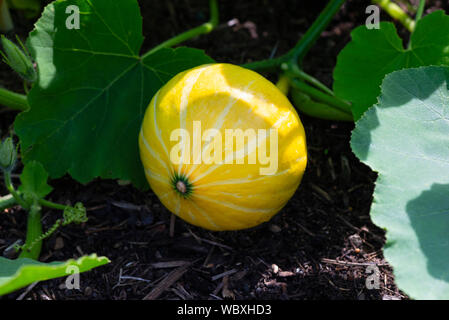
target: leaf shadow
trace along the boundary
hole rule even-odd
[[[433,183],[430,189],[424,191],[416,198],[409,201],[406,206],[406,211],[410,219],[411,224],[416,234],[422,251],[427,259],[427,269],[430,275],[437,279],[443,280],[449,284],[449,206],[449,184],[441,184]]]

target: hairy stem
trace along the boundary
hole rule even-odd
[[[36,241],[42,234],[41,209],[36,201],[31,207],[28,214],[27,229],[26,241],[24,245],[23,249],[18,258],[28,258],[36,260],[39,258],[42,246],[42,240]]]
[[[6,209],[11,207],[17,204],[17,202],[13,195],[11,194],[6,196],[0,197],[0,213]]]
[[[28,109],[29,107],[27,96],[13,92],[3,88],[0,88],[0,105],[2,105],[15,110],[24,111]]]
[[[218,7],[217,0],[209,0],[210,12],[210,20],[207,22],[195,28],[189,30],[178,35],[163,42],[146,53],[142,57],[143,60],[148,56],[157,51],[163,48],[171,47],[186,41],[199,35],[209,33],[218,25],[219,21],[219,12]]]
[[[406,28],[411,32],[413,32],[415,27],[415,21],[408,16],[407,13],[402,10],[396,3],[392,2],[389,0],[372,0],[372,3],[379,5],[382,9],[386,11],[393,19],[397,20]]]

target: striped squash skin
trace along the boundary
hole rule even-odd
[[[294,193],[301,181],[307,162],[307,156],[305,132],[297,113],[288,100],[272,83],[255,72],[230,64],[208,64],[179,73],[157,92],[146,111],[139,136],[139,145],[141,158],[149,184],[162,203],[173,213],[189,223],[211,230],[234,230],[250,228],[268,220],[284,206]],[[190,133],[191,141],[194,134],[194,121],[201,121],[201,133],[212,128],[220,129],[223,144],[222,160],[231,155],[245,163],[201,163],[198,150],[190,141],[190,151],[185,151],[181,163],[177,164],[170,160],[171,149],[180,141],[171,141],[170,136],[173,130],[181,128],[185,129]],[[261,175],[260,168],[266,168],[269,164],[249,163],[249,155],[259,152],[263,143],[257,144],[254,140],[246,139],[244,149],[237,150],[238,146],[234,140],[233,153],[225,150],[225,129],[255,129],[276,129],[278,134],[278,170],[272,175]],[[185,196],[176,190],[176,182],[173,177],[183,176],[191,187],[189,195]],[[203,154],[210,149],[213,143],[202,142],[200,148]],[[270,136],[266,140],[266,156],[270,155]]]

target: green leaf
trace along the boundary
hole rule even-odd
[[[334,90],[337,96],[352,102],[353,113],[356,120],[371,106],[376,103],[376,99],[380,92],[380,86],[385,75],[394,71],[407,68],[431,65],[449,65],[449,16],[442,11],[437,11],[426,16],[419,21],[414,32],[411,36],[410,49],[405,49],[393,23],[387,22],[380,22],[380,29],[368,29],[363,25],[351,31],[352,40],[339,54],[336,67],[334,71]]]
[[[43,281],[47,280],[71,275],[77,267],[80,273],[88,271],[96,267],[110,263],[109,259],[105,257],[98,257],[94,254],[88,256],[84,256],[76,260],[71,259],[64,262],[58,262],[44,263],[34,260],[26,258],[23,258],[12,260],[0,257],[0,296],[12,292],[37,281]]]
[[[142,20],[136,0],[113,1],[109,0],[69,0],[55,2],[46,7],[28,41],[28,46],[39,68],[39,78],[29,95],[30,111],[19,114],[14,125],[21,142],[24,161],[39,160],[54,179],[68,173],[83,184],[97,177],[129,180],[139,187],[147,186],[138,151],[138,134],[146,107],[157,90],[177,73],[190,68],[214,61],[200,50],[185,48],[170,49],[166,48],[143,57],[138,56],[143,39],[142,32]],[[66,8],[70,5],[77,5],[81,12],[79,29],[66,29]]]
[[[44,168],[43,168],[42,164],[36,161],[32,161],[26,164],[20,176],[21,184],[19,190],[23,195],[25,199],[30,200],[38,200],[45,197],[47,195],[52,191],[52,187],[47,184],[48,174]]]
[[[376,184],[371,212],[373,222],[386,230],[387,243],[385,249],[385,257],[393,267],[397,286],[413,298],[422,299],[449,299],[449,68],[432,66],[398,71],[387,76],[382,84],[382,91],[378,104],[368,110],[356,124],[351,141],[352,150],[361,160],[379,173]]]

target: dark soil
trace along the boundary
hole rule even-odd
[[[370,222],[369,212],[376,174],[356,159],[348,145],[353,124],[318,120],[302,115],[302,120],[307,133],[309,160],[303,182],[286,207],[269,222],[254,229],[235,232],[209,232],[175,219],[174,237],[170,237],[170,215],[152,192],[141,192],[130,186],[123,186],[114,181],[96,181],[84,186],[67,177],[50,182],[55,190],[50,197],[53,201],[72,204],[81,200],[88,209],[89,221],[83,225],[64,227],[44,243],[41,261],[63,260],[90,253],[107,256],[113,263],[81,275],[81,290],[69,290],[64,287],[65,279],[56,279],[39,283],[25,295],[25,299],[142,299],[168,279],[174,279],[172,285],[156,297],[161,299],[407,299],[396,287],[391,269],[383,258],[384,232]],[[190,41],[186,45],[203,49],[217,61],[238,64],[280,55],[292,48],[324,6],[327,1],[220,1],[221,26],[212,33]],[[207,1],[140,1],[144,18],[145,50],[180,32],[204,22],[208,15]],[[305,60],[304,69],[330,86],[337,54],[350,39],[349,31],[366,20],[365,9],[369,2],[352,0],[346,4]],[[0,219],[0,253],[18,238],[23,239],[26,221],[24,211],[14,207]],[[0,69],[0,84],[19,93],[22,89],[21,81],[2,63]],[[366,267],[374,262],[380,270],[380,289],[368,289]],[[0,109],[0,127],[4,136],[17,113]],[[47,229],[57,218],[57,213],[47,209],[44,213],[44,224]],[[18,22],[18,32],[23,38],[32,27],[32,21]],[[2,298],[15,299],[25,292],[26,288]],[[238,26],[231,27],[226,23],[238,18]]]

